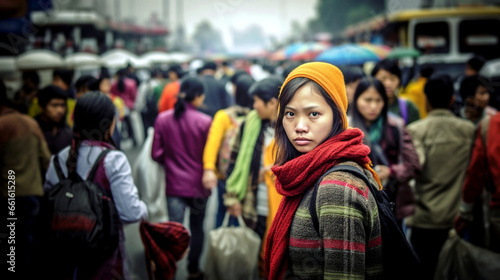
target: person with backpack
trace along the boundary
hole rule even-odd
[[[44,188],[48,201],[59,206],[49,209],[52,227],[50,235],[60,237],[42,254],[51,264],[45,275],[51,279],[65,279],[69,278],[84,279],[110,279],[118,277],[122,279],[130,279],[126,258],[123,224],[136,222],[148,217],[146,205],[139,199],[137,189],[133,181],[130,165],[124,153],[115,149],[111,135],[115,127],[115,108],[112,102],[105,94],[98,92],[91,92],[80,98],[75,106],[74,117],[74,136],[72,145],[52,157],[46,176]],[[66,205],[65,198],[75,203],[82,202],[85,197],[96,198],[88,203],[82,203],[85,209],[75,209],[85,213],[93,213],[99,217],[105,217],[93,229],[87,227],[92,220],[85,214],[75,217],[76,223],[70,223],[71,219],[66,218],[74,209],[61,208],[60,205]],[[78,238],[83,234],[92,237],[88,246],[95,246],[90,248],[77,247],[77,241],[67,237]],[[102,209],[103,213],[94,213],[94,209]],[[56,190],[70,190],[61,194]],[[66,207],[72,207],[69,201]],[[110,247],[103,251],[99,251],[105,247]],[[61,212],[66,209],[68,213]]]
[[[255,81],[247,74],[245,75],[239,75],[232,81],[235,86],[235,98],[236,104],[228,108],[220,110],[215,114],[208,137],[203,156],[204,170],[202,181],[205,188],[210,189],[217,187],[219,205],[216,218],[216,228],[221,226],[225,214],[227,210],[223,202],[223,196],[226,191],[225,181],[228,175],[227,170],[229,163],[231,149],[231,145],[235,138],[239,127],[250,110],[253,102],[248,92],[249,89]],[[232,220],[229,224],[235,224],[236,220]]]
[[[429,113],[426,118],[410,124],[407,129],[411,136],[422,166],[422,170],[416,177],[415,189],[416,195],[416,206],[415,213],[406,219],[406,223],[411,229],[411,241],[422,262],[423,279],[432,279],[438,263],[440,251],[447,239],[450,230],[453,226],[455,216],[459,209],[461,191],[472,148],[475,128],[473,124],[454,115],[450,109],[454,101],[454,92],[452,79],[447,75],[438,75],[429,79],[424,88]]]
[[[154,129],[154,136],[151,154],[152,159],[165,167],[167,205],[169,221],[183,223],[186,208],[190,207],[190,228],[192,236],[188,260],[189,279],[203,279],[204,276],[199,266],[199,261],[203,247],[204,235],[203,225],[207,203],[210,191],[204,188],[202,183],[203,167],[203,152],[211,124],[211,117],[197,110],[203,103],[205,97],[203,84],[199,79],[190,77],[183,80],[180,87],[180,91],[174,109],[161,113],[157,118]]]
[[[275,137],[277,148],[276,162],[272,170],[276,178],[277,192],[284,196],[268,235],[266,249],[266,268],[269,280],[284,279],[394,279],[392,272],[401,273],[398,267],[390,269],[385,264],[398,258],[407,260],[405,253],[412,251],[398,226],[393,213],[387,210],[388,203],[378,175],[371,167],[369,147],[363,144],[363,132],[356,128],[349,128],[346,113],[348,104],[342,72],[333,65],[320,62],[302,64],[290,73],[282,86],[279,98]],[[386,252],[385,248],[393,244],[396,239],[404,245]],[[384,234],[386,229],[394,230],[395,238]],[[392,218],[392,227],[388,226],[386,218]],[[407,278],[405,274],[397,274],[401,278]],[[382,201],[386,207],[380,208]],[[335,167],[340,171],[331,171]],[[402,267],[407,268],[408,263]]]
[[[372,76],[381,81],[385,89],[388,101],[388,111],[402,118],[405,124],[407,125],[415,121],[420,119],[420,114],[418,109],[413,102],[403,99],[398,96],[399,89],[401,85],[401,71],[396,60],[385,59],[376,64],[371,73]]]
[[[364,143],[370,147],[370,152],[369,156],[381,181],[387,192],[390,198],[395,204],[397,217],[401,220],[405,217],[413,213],[415,205],[415,201],[413,192],[409,185],[409,181],[416,176],[417,172],[421,169],[416,151],[411,138],[404,126],[404,121],[400,118],[388,112],[389,108],[387,95],[382,83],[376,79],[372,78],[364,78],[358,86],[355,92],[349,119],[349,126],[360,128],[364,134]]]

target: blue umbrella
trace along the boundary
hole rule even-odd
[[[294,43],[285,48],[285,54],[288,59],[298,50],[306,44],[304,43]]]
[[[381,60],[376,54],[369,50],[356,45],[350,44],[343,44],[345,45],[336,46],[326,50],[316,57],[315,61],[327,62],[336,65],[361,65],[367,62],[372,61],[377,62]]]

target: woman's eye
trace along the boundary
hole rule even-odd
[[[292,112],[285,112],[285,116],[288,117],[293,117],[294,115],[294,113]]]
[[[319,113],[317,112],[312,112],[309,114],[313,117],[318,117],[319,115]]]

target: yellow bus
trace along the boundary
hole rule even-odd
[[[438,72],[445,72],[455,77],[463,72],[463,67],[466,61],[475,54],[481,55],[487,59],[500,58],[500,7],[494,6],[457,6],[459,7],[448,8],[407,10],[387,15],[387,24],[384,29],[386,30],[384,37],[386,44],[404,46],[419,50],[422,54],[418,59],[419,64],[428,63],[433,65]]]

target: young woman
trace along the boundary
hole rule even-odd
[[[380,224],[376,202],[363,180],[346,172],[334,172],[327,174],[319,184],[316,200],[316,210],[319,227],[315,229],[310,210],[310,202],[316,181],[331,168],[337,165],[350,165],[362,171],[381,188],[377,174],[370,168],[369,148],[363,144],[363,133],[358,129],[348,129],[346,113],[348,104],[342,72],[331,64],[317,62],[302,64],[290,73],[282,86],[279,98],[275,137],[277,146],[276,165],[271,169],[276,177],[276,187],[278,192],[284,196],[269,232],[266,248],[266,267],[270,280],[291,278],[300,279],[374,278],[382,274],[382,253]]]
[[[388,107],[388,111],[400,117],[404,120],[405,124],[409,124],[420,119],[420,115],[418,109],[411,101],[400,98],[398,96],[399,89],[401,85],[401,71],[396,61],[387,59],[386,59],[376,64],[372,71],[371,75],[380,81],[381,81],[386,91]]]
[[[188,260],[189,279],[204,279],[199,267],[199,260],[203,246],[204,237],[203,224],[207,202],[210,192],[204,188],[202,183],[203,167],[203,151],[211,124],[211,118],[195,109],[202,105],[205,97],[203,83],[197,78],[186,78],[181,85],[179,94],[173,110],[168,110],[160,114],[156,120],[152,151],[152,159],[165,166],[167,204],[169,220],[176,222],[183,223],[186,206],[190,208],[190,228],[192,235]]]
[[[147,209],[145,204],[139,200],[137,188],[134,184],[130,166],[124,153],[115,149],[111,136],[115,127],[115,109],[113,104],[107,96],[99,92],[93,92],[86,94],[77,101],[74,113],[74,137],[72,146],[68,147],[57,154],[63,174],[66,178],[71,172],[76,171],[81,178],[85,179],[102,151],[108,149],[114,150],[107,154],[99,165],[94,180],[114,202],[122,223],[132,223],[147,218]],[[50,279],[95,279],[130,278],[126,264],[123,227],[120,227],[120,240],[118,246],[110,256],[97,256],[91,259],[86,259],[79,263],[67,263],[59,256],[53,256],[60,260],[57,268],[50,271]],[[46,180],[43,190],[47,191],[58,183],[59,179],[54,166],[54,159],[53,157],[46,175]]]
[[[370,158],[374,165],[379,177],[383,183],[389,196],[396,204],[396,213],[398,218],[401,219],[413,213],[414,207],[414,196],[412,190],[408,184],[409,180],[415,177],[417,171],[421,168],[419,162],[412,140],[410,136],[404,127],[404,121],[400,118],[388,112],[388,98],[384,89],[384,85],[378,80],[371,78],[365,78],[360,83],[355,91],[351,115],[350,126],[360,128],[364,133],[364,142],[371,148]]]

